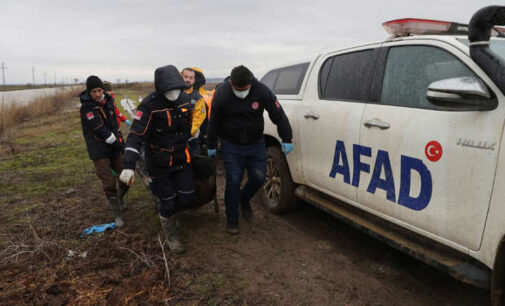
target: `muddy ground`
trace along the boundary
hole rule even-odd
[[[248,222],[241,221],[239,236],[224,233],[225,219],[223,197],[224,174],[220,165],[218,178],[220,213],[215,215],[212,204],[184,214],[181,236],[188,252],[176,257],[166,251],[166,263],[159,240],[161,229],[149,194],[138,179],[129,196],[130,207],[125,216],[126,226],[120,229],[90,236],[80,236],[81,230],[92,225],[113,222],[90,161],[80,152],[84,150],[79,121],[74,119],[58,124],[65,118],[61,114],[29,124],[17,138],[37,140],[12,142],[5,146],[0,156],[0,305],[38,304],[61,305],[66,304],[221,305],[489,305],[489,295],[487,291],[463,284],[395,250],[307,205],[296,212],[281,216],[273,215],[264,209],[258,199],[253,199],[254,219]],[[56,150],[63,166],[54,169],[46,165],[52,150]],[[65,155],[71,155],[73,162],[80,159],[80,164],[65,165]],[[29,184],[39,187],[26,189]],[[78,116],[74,109],[71,116]]]

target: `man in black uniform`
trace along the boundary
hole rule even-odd
[[[256,79],[248,68],[244,66],[239,66],[232,69],[230,77],[217,88],[213,98],[211,114],[208,126],[208,156],[215,156],[216,150],[217,137],[221,136],[222,152],[222,158],[225,166],[226,176],[225,201],[227,220],[226,232],[238,235],[239,202],[243,218],[247,220],[251,218],[252,212],[249,201],[264,183],[266,174],[266,150],[263,134],[264,126],[263,111],[266,109],[272,122],[276,124],[278,132],[282,140],[282,150],[287,155],[292,149],[292,132],[289,121],[275,95],[263,84]],[[245,167],[247,170],[248,180],[242,190],[240,188]]]
[[[187,142],[190,137],[192,118],[192,109],[189,96],[183,92],[187,87],[176,67],[169,65],[155,69],[155,85],[156,91],[147,96],[138,107],[128,136],[123,166],[124,168],[119,179],[129,185],[133,183],[135,164],[139,158],[139,153],[142,145],[144,146],[147,171],[152,180],[151,189],[154,195],[160,199],[161,205],[159,215],[163,230],[167,237],[167,242],[170,250],[175,253],[181,253],[185,251],[177,236],[176,221],[175,214],[183,210],[190,208],[193,202],[194,185]]]
[[[114,103],[114,99],[109,95],[104,93],[104,85],[100,79],[96,76],[92,75],[87,78],[86,85],[87,89],[80,94],[81,105],[80,110],[82,129],[90,159],[93,160],[97,176],[100,178],[106,198],[108,199],[115,221],[116,226],[121,227],[124,223],[121,216],[121,212],[127,208],[123,198],[128,190],[128,186],[121,182],[118,182],[111,169],[118,174],[122,171],[122,154],[124,150],[124,144],[121,133],[118,126]],[[116,183],[119,183],[119,188],[116,187]]]

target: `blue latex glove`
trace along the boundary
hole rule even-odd
[[[82,234],[85,235],[90,235],[94,233],[98,233],[106,231],[108,229],[114,229],[115,227],[115,223],[111,223],[107,224],[95,225],[88,228],[84,229]]]
[[[293,149],[293,144],[291,143],[282,143],[281,148],[282,146],[282,152],[286,155],[288,155]]]
[[[131,121],[128,119],[124,122],[129,126],[131,125]]]
[[[208,149],[207,151],[207,155],[210,157],[215,157],[216,155],[216,149]]]

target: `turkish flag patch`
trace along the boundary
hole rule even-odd
[[[134,119],[135,120],[140,120],[141,116],[142,118],[143,112],[141,111],[137,111],[135,116]]]
[[[86,116],[88,120],[90,120],[94,119],[94,115],[93,112],[90,112],[86,113]]]
[[[276,100],[275,104],[277,108],[280,108],[281,106],[278,100],[277,102]]]
[[[259,107],[259,103],[255,101],[256,102],[253,102],[251,106],[253,110],[257,110]]]

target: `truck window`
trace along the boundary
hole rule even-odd
[[[259,81],[266,85],[269,89],[273,91],[275,82],[278,75],[278,71],[277,70],[273,70],[264,75],[263,78]]]
[[[430,46],[403,46],[399,47],[392,47],[389,51],[385,71],[381,97],[381,103],[391,105],[440,110],[446,108],[439,106],[433,104],[426,99],[426,94],[428,87],[432,82],[444,79],[468,76],[477,77],[469,68],[453,55],[442,49]]]
[[[373,50],[366,50],[346,54],[338,55],[326,61],[321,68],[320,74],[319,87],[321,91],[321,98],[329,100],[364,101],[368,99],[370,80],[373,73],[373,68],[371,64],[371,60],[373,56]],[[326,74],[328,74],[326,82]],[[323,81],[327,84],[322,84]]]
[[[304,63],[295,65],[281,68],[273,70],[267,73],[260,81],[270,88],[274,94],[287,95],[298,95],[300,91],[309,63]]]

